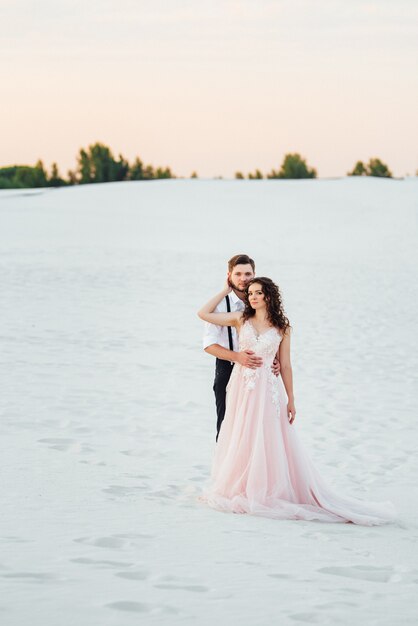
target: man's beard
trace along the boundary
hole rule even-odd
[[[247,289],[247,285],[243,288],[242,289],[235,285],[235,284],[231,279],[230,281],[231,287],[235,290],[241,293],[245,293]]]

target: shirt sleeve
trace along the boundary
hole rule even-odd
[[[205,322],[204,326],[203,345],[203,349],[205,349],[211,345],[216,344],[222,345],[223,344],[222,340],[223,332],[222,332],[224,327],[217,325],[211,323]],[[226,304],[224,299],[215,309],[215,312],[226,312]]]
[[[216,344],[222,344],[222,327],[218,325],[210,324],[212,323],[205,322],[204,328],[203,343],[203,349],[205,349],[211,345]]]

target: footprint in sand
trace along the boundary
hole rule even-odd
[[[0,541],[17,543],[29,543],[34,541],[22,538],[18,536],[2,536],[1,538],[0,536]]]
[[[112,496],[121,497],[126,497],[134,495],[135,491],[143,489],[147,487],[147,485],[139,485],[128,487],[121,485],[111,485],[101,491],[108,494]]]
[[[321,622],[323,625],[322,617],[319,616],[314,613],[308,612],[301,612],[288,616],[293,620],[302,622],[313,623],[317,623]]]
[[[359,550],[346,547],[343,547],[342,550],[367,558],[374,556],[372,554],[372,553],[367,550]]]
[[[127,456],[140,457],[143,455],[143,451],[141,450],[129,449],[127,450],[121,450],[120,453],[123,454]]]
[[[156,613],[177,614],[180,612],[176,607],[166,606],[151,605],[146,603],[131,601],[117,601],[105,605],[106,607],[117,610],[138,613]]]
[[[108,537],[101,537],[97,538],[91,537],[81,537],[73,540],[76,542],[98,547],[114,549],[120,550],[128,546],[128,542],[121,538],[114,536],[110,536]]]
[[[362,589],[346,587],[340,587],[338,591],[339,591],[339,593],[347,594],[360,595],[365,593],[366,592]]]
[[[149,479],[153,478],[149,475],[147,474],[139,474],[125,473],[122,475],[130,479],[151,480]]]
[[[187,585],[168,583],[161,583],[153,585],[155,588],[164,589],[180,590],[178,589],[194,592],[208,592],[210,589],[202,585],[191,584]]]
[[[178,590],[180,589],[188,591],[200,593],[204,593],[210,591],[210,590],[206,585],[196,584],[193,580],[189,580],[175,577],[176,576],[164,576],[160,578],[160,582],[155,583],[153,587],[161,589],[167,589]]]
[[[328,542],[331,540],[329,536],[325,533],[316,531],[307,531],[309,532],[302,533],[302,535],[301,536],[306,538],[315,540],[323,542]]]
[[[22,580],[20,581],[25,582],[29,582],[42,583],[48,581],[59,580],[55,575],[49,573],[31,572],[12,572],[14,573],[1,574],[2,578]]]
[[[39,439],[38,442],[43,443],[45,443],[49,445],[49,447],[59,447],[59,449],[68,449],[72,444],[77,443],[76,440],[69,438],[42,438],[44,439]]]
[[[144,497],[151,500],[158,499],[168,500],[173,499],[178,499],[182,494],[181,488],[177,485],[169,484],[166,488],[150,492]]]
[[[72,452],[86,454],[84,453],[89,453],[93,450],[90,447],[76,440],[68,438],[44,438],[37,441],[45,444],[51,449],[67,452],[71,451]]]
[[[356,566],[333,566],[321,568],[316,571],[325,574],[375,582],[383,583],[394,582],[399,582],[403,578],[390,567],[379,567],[358,565]]]
[[[134,534],[120,534],[104,537],[82,537],[74,539],[75,542],[93,546],[117,550],[122,550],[138,543],[138,540],[147,539],[152,539],[154,536],[143,533],[136,533]]]
[[[342,600],[340,601],[336,600],[331,602],[325,603],[322,604],[317,607],[318,609],[322,609],[329,610],[350,607],[356,607],[357,603]]]
[[[147,613],[151,612],[152,606],[148,604],[139,602],[129,601],[121,601],[117,602],[110,603],[105,605],[106,607],[122,611],[134,612],[139,613]]]
[[[144,570],[136,570],[138,571],[117,572],[115,575],[121,578],[124,578],[130,580],[146,580],[149,576],[150,575],[148,571]]]
[[[126,567],[132,567],[133,563],[108,560],[99,560],[88,558],[81,557],[79,558],[70,559],[70,561],[78,564],[82,564],[91,565],[96,567],[100,569],[110,569]]]
[[[80,460],[79,463],[94,466],[106,466],[107,464],[106,462],[100,461],[95,460],[95,461]]]

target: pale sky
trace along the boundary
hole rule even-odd
[[[177,175],[188,176],[195,169],[201,177],[233,176],[235,171],[277,170],[286,152],[300,152],[322,177],[344,175],[357,161],[376,156],[386,161],[396,176],[416,173],[418,166],[418,0],[381,0],[373,2],[357,0],[206,0],[0,0],[0,165],[33,164],[40,157],[48,167],[56,159],[63,174],[74,166],[79,148],[100,140],[132,161],[137,154],[148,164],[170,166]]]

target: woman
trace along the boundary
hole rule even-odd
[[[252,350],[263,359],[263,365],[255,370],[235,364],[227,389],[226,412],[216,447],[210,486],[200,499],[218,510],[264,516],[279,519],[318,520],[328,522],[349,522],[366,525],[382,524],[393,519],[395,515],[392,503],[369,503],[336,494],[322,479],[305,452],[293,425],[296,414],[293,392],[292,370],[290,356],[290,324],[284,313],[279,289],[268,277],[253,278],[247,287],[246,304],[244,312],[214,313],[216,306],[231,290],[229,285],[203,307],[198,314],[201,319],[217,325],[235,326],[239,335],[240,350]],[[280,362],[281,378],[276,378],[270,368],[276,355]]]

